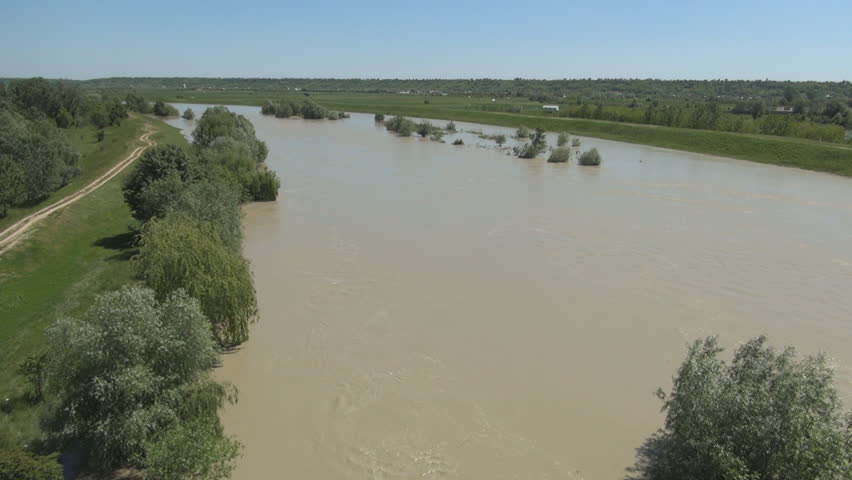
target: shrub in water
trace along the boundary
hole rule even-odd
[[[568,134],[564,132],[560,132],[558,136],[557,143],[557,147],[561,147],[567,144],[568,140]]]
[[[516,134],[517,138],[529,138],[530,134],[530,129],[524,126],[522,126],[517,129]]]
[[[599,166],[601,162],[601,157],[597,149],[595,148],[585,152],[580,156],[579,161],[579,165],[592,166]]]
[[[446,126],[446,130],[451,133],[455,133],[457,130],[455,123],[452,121],[450,121]]]
[[[552,151],[552,152],[547,161],[550,163],[562,163],[570,161],[570,150],[564,147],[560,147]]]
[[[452,142],[453,145],[464,145],[463,139],[459,138]]]
[[[581,146],[579,145],[581,144],[579,138],[573,138],[571,141],[571,146],[576,148]]]
[[[377,123],[383,123],[385,119],[385,118],[384,114],[378,113],[376,113],[374,117],[374,121]]]

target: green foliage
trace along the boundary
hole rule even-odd
[[[429,136],[434,130],[434,126],[428,121],[424,121],[417,124],[415,130],[419,136],[424,138]]]
[[[142,96],[131,93],[128,93],[125,98],[125,102],[127,109],[131,111],[145,114],[153,112],[153,108],[150,103],[151,102],[146,101]]]
[[[445,128],[447,132],[452,134],[457,132],[457,128],[454,122],[450,121],[451,122],[448,122]]]
[[[516,138],[521,139],[529,138],[531,133],[529,128],[525,126],[521,126],[517,129],[516,134]]]
[[[49,356],[47,351],[44,351],[31,355],[18,365],[18,373],[26,379],[31,388],[30,397],[37,402],[43,398],[44,386],[46,379],[47,369]]]
[[[97,133],[97,140],[99,143],[103,141],[105,137],[105,132],[103,129],[99,129]]]
[[[187,108],[182,114],[182,118],[186,120],[192,120],[195,118],[195,114],[193,110],[191,108]]]
[[[205,480],[225,480],[229,478],[235,466],[235,460],[240,456],[240,443],[224,435],[218,423],[202,417],[176,426],[166,431],[155,441],[149,443],[146,448],[147,452],[145,478],[149,480],[171,480],[182,479]]]
[[[0,155],[2,161],[0,182],[4,185],[12,185],[9,193],[0,194],[0,201],[4,209],[8,206],[31,204],[42,200],[52,192],[67,184],[78,172],[79,155],[71,146],[64,134],[50,121],[43,118],[29,120],[16,112],[0,107]]]
[[[17,205],[23,202],[25,198],[24,181],[24,170],[21,165],[14,161],[10,155],[0,155],[0,217],[5,217],[10,206]]]
[[[571,139],[571,146],[575,148],[579,148],[581,144],[581,143],[580,139],[575,137]]]
[[[50,438],[61,446],[86,445],[90,451],[89,465],[97,470],[106,471],[124,465],[140,466],[144,459],[145,445],[162,430],[177,423],[184,408],[189,386],[199,382],[209,382],[208,371],[218,360],[209,325],[196,301],[182,291],[172,291],[159,303],[151,290],[139,287],[126,287],[118,291],[99,296],[82,320],[66,318],[57,321],[47,332],[51,359],[48,376],[48,387],[54,397],[45,426]]]
[[[571,154],[570,150],[565,147],[559,147],[554,149],[546,162],[553,163],[562,163],[570,161]]]
[[[19,450],[6,450],[0,449],[0,480],[62,480],[63,476],[61,466],[55,456],[41,456]]]
[[[192,158],[182,149],[173,145],[160,145],[147,149],[139,159],[130,175],[126,180],[123,187],[125,199],[135,218],[145,221],[153,217],[164,213],[170,200],[182,187],[182,183],[189,180],[197,175]],[[149,189],[153,184],[157,185]]]
[[[833,382],[833,372],[823,355],[811,356],[798,360],[792,347],[779,352],[768,345],[765,336],[754,339],[738,347],[730,364],[719,358],[722,349],[714,336],[693,343],[673,382],[673,390],[667,395],[659,391],[666,417],[665,427],[647,442],[640,469],[650,480],[711,479],[751,480],[756,479],[806,479],[847,480],[852,469],[852,436],[849,413],[844,413]]]
[[[240,208],[241,194],[239,186],[226,177],[212,177],[185,185],[173,198],[163,213],[179,212],[195,220],[207,222],[213,226],[223,244],[235,252],[240,252],[242,244],[242,229],[241,222],[242,216]]]
[[[374,116],[374,122],[379,123],[383,123],[385,119],[385,118],[384,114],[378,113],[377,112]]]
[[[461,146],[459,145],[464,145],[464,143],[463,139],[459,138],[458,138],[452,142],[452,145]]]
[[[494,136],[494,140],[498,146],[501,146],[505,143],[507,139],[506,135],[503,134],[499,134]]]
[[[200,149],[208,148],[219,137],[229,137],[248,146],[255,161],[261,162],[266,158],[268,151],[265,143],[256,138],[254,128],[250,121],[243,116],[229,111],[225,106],[215,106],[207,109],[199,120],[193,134],[193,144]]]
[[[256,169],[251,176],[247,188],[251,199],[255,201],[274,201],[277,199],[278,191],[280,188],[280,181],[274,171],[267,169]]]
[[[401,136],[411,136],[417,127],[417,125],[410,119],[398,115],[385,122],[385,126],[388,131],[394,132]]]
[[[529,159],[535,157],[545,151],[547,147],[546,140],[546,135],[543,129],[537,128],[530,141],[521,147],[515,147],[515,154],[521,158]],[[522,133],[520,128],[518,132],[519,136]]]
[[[579,158],[579,164],[586,166],[599,166],[601,162],[601,158],[600,154],[596,148],[593,148],[590,150],[582,153]]]
[[[163,117],[178,116],[179,114],[178,110],[170,104],[165,103],[161,101],[156,101],[153,107],[153,111],[154,115]]]
[[[161,299],[178,289],[183,289],[199,301],[203,312],[211,322],[215,336],[221,345],[239,344],[248,338],[248,325],[256,319],[257,307],[254,287],[248,262],[238,253],[226,246],[220,239],[220,231],[213,224],[195,219],[184,213],[173,212],[160,219],[153,219],[144,226],[140,241],[139,253],[136,259],[137,272]]]
[[[445,133],[442,129],[438,128],[435,128],[431,130],[430,139],[433,141],[438,141],[438,142],[442,141],[443,137]]]
[[[565,132],[561,132],[558,134],[557,143],[557,147],[561,147],[565,146],[568,142],[569,138],[568,134]]]

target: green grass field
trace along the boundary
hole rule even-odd
[[[26,443],[39,436],[38,419],[41,409],[22,400],[27,388],[23,379],[15,373],[17,365],[25,358],[43,347],[45,330],[57,317],[78,315],[90,305],[97,294],[117,288],[134,280],[129,258],[132,253],[133,230],[138,226],[124,202],[121,190],[122,182],[133,167],[131,166],[96,191],[46,219],[16,247],[0,256],[0,393],[0,402],[10,399],[4,408],[10,412],[0,412],[0,442]],[[159,132],[152,137],[156,142],[186,145],[185,139],[177,129],[157,120],[137,116],[112,132],[122,141],[107,143],[115,147],[101,149],[88,143],[89,133],[82,129],[74,141],[82,150],[82,161],[93,169],[103,170],[124,158],[135,143],[128,140],[138,138],[146,121],[152,123]]]
[[[0,219],[0,231],[29,214],[58,201],[77,191],[105,172],[117,161],[119,156],[125,155],[134,147],[139,145],[138,139],[142,132],[141,128],[145,120],[139,114],[131,114],[130,118],[122,122],[121,126],[105,128],[105,139],[101,142],[97,142],[97,129],[93,127],[71,128],[63,130],[74,148],[81,153],[80,164],[82,172],[71,180],[69,184],[54,192],[38,204],[23,208],[10,208],[6,217]]]
[[[353,112],[395,114],[434,119],[463,121],[517,128],[522,125],[532,128],[540,127],[549,131],[566,131],[573,134],[681,150],[825,172],[852,177],[852,146],[795,138],[666,127],[595,120],[555,117],[541,111],[539,103],[515,100],[465,97],[335,93],[312,93],[310,98],[331,109]],[[232,92],[159,91],[155,92],[139,92],[147,98],[173,102],[248,105],[262,105],[268,100],[290,99],[301,100],[306,96],[296,93],[278,95],[268,92]],[[500,111],[505,104],[517,105],[523,109],[520,113],[505,113]]]

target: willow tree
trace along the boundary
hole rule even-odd
[[[240,254],[224,244],[216,226],[181,212],[171,212],[161,219],[154,219],[146,224],[140,238],[140,247],[136,262],[139,274],[161,299],[176,289],[183,289],[199,301],[203,312],[211,322],[215,336],[220,345],[234,345],[247,341],[249,324],[255,320],[257,315],[256,296],[249,264]]]
[[[193,134],[193,144],[200,149],[206,148],[220,137],[229,137],[240,142],[244,142],[250,149],[255,160],[259,162],[264,161],[268,153],[267,145],[256,138],[254,128],[250,121],[243,116],[232,112],[223,106],[215,106],[207,109],[198,121]]]
[[[147,443],[158,437],[159,431],[200,416],[212,418],[227,395],[225,388],[209,379],[209,371],[217,362],[217,353],[210,328],[196,301],[181,291],[171,292],[158,302],[152,290],[140,287],[127,287],[119,291],[99,296],[82,319],[60,319],[47,332],[50,356],[47,379],[48,396],[52,399],[45,425],[49,438],[61,448],[84,445],[88,450],[90,467],[100,471],[108,471],[121,466],[141,466]]]

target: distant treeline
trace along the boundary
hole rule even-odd
[[[852,99],[852,85],[849,81],[835,82],[803,82],[756,80],[670,80],[648,79],[581,79],[541,80],[516,78],[512,80],[488,79],[396,79],[248,78],[204,78],[182,77],[162,78],[140,77],[113,77],[78,82],[82,88],[94,90],[169,90],[280,91],[295,90],[325,92],[435,94],[513,97],[530,97],[544,102],[565,97],[628,102],[632,99],[706,100],[712,98],[730,102],[758,98],[768,100],[785,98],[792,91],[812,99]]]
[[[79,153],[72,147],[62,129],[91,126],[101,129],[118,125],[128,116],[127,108],[117,96],[83,93],[77,86],[38,78],[25,80],[16,80],[0,86],[0,217],[5,216],[9,207],[31,205],[40,201],[56,190],[67,184],[79,171]]]
[[[335,120],[349,118],[349,115],[345,113],[327,109],[313,101],[307,99],[301,102],[289,101],[281,100],[276,102],[268,101],[260,108],[263,115],[273,115],[279,118],[288,118],[296,116],[306,119],[324,119]]]

